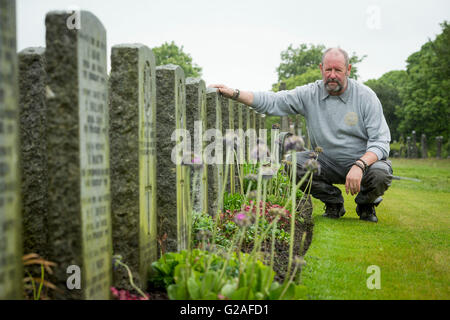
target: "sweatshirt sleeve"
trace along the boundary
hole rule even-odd
[[[288,90],[276,92],[253,92],[254,98],[252,106],[257,112],[269,115],[270,116],[285,116],[295,114],[300,114],[305,115],[305,108],[304,99],[306,99],[311,95],[310,90],[313,89],[314,83],[296,88],[292,90]]]
[[[388,158],[390,149],[390,142],[391,140],[390,131],[384,116],[382,106],[378,98],[374,92],[371,92],[364,107],[364,121],[368,136],[367,151],[370,151],[376,154],[379,160]]]

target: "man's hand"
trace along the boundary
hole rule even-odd
[[[208,87],[213,88],[217,88],[222,95],[227,98],[232,98],[234,93],[234,89],[229,88],[226,86],[222,84],[213,84]]]
[[[248,91],[242,91],[241,89],[239,97],[237,101],[244,104],[248,106],[252,106],[254,97],[252,92]],[[232,89],[222,84],[214,84],[207,87],[212,88],[217,88],[221,94],[225,97],[230,99],[233,97],[234,93],[234,89]]]
[[[363,172],[362,171],[358,166],[355,165],[354,164],[348,173],[346,179],[345,189],[347,194],[348,194],[350,190],[352,196],[360,192],[361,181],[363,176]]]

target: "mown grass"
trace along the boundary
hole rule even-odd
[[[393,159],[394,175],[415,178],[422,181],[394,180],[391,187],[384,196],[384,200],[377,209],[378,224],[360,221],[355,211],[354,197],[345,194],[345,189],[341,186],[345,199],[346,215],[337,221],[321,217],[323,205],[320,201],[314,200],[314,219],[315,223],[313,241],[306,256],[307,265],[302,274],[303,283],[308,287],[309,299],[450,299],[450,160],[415,160]],[[372,265],[380,266],[381,275],[381,289],[368,289],[366,283],[369,276],[367,268]]]

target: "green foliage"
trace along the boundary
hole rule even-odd
[[[444,136],[444,143],[448,140],[449,132],[448,119],[450,119],[450,79],[449,75],[450,63],[450,25],[446,22],[441,24],[443,31],[434,41],[429,41],[421,47],[421,50],[410,55],[407,60],[407,68],[408,80],[406,84],[399,93],[403,101],[403,108],[398,110],[397,115],[401,120],[399,126],[399,131],[405,134],[409,134],[412,130],[416,131],[418,135],[425,133],[427,137]]]
[[[309,46],[306,44],[301,44],[295,49],[291,43],[286,50],[281,52],[281,59],[282,61],[276,70],[278,74],[278,82],[285,81],[287,89],[293,89],[298,86],[300,86],[322,79],[322,76],[318,65],[322,62],[322,57],[326,47],[321,44],[317,45],[311,44]],[[358,79],[358,69],[357,64],[363,61],[366,56],[359,57],[354,53],[349,56],[349,63],[352,64],[352,69],[349,78]],[[279,83],[273,85],[273,91],[279,91]]]
[[[201,77],[202,68],[197,65],[193,63],[191,56],[183,51],[183,46],[179,47],[172,41],[170,44],[166,42],[158,47],[152,48],[153,53],[155,54],[156,62],[157,66],[169,64],[174,64],[179,66],[183,69],[186,78],[191,77]]]
[[[183,251],[179,253],[168,253],[152,264],[156,274],[150,281],[165,284],[170,300],[211,300],[224,299],[239,300],[248,299],[252,300],[299,299],[305,298],[306,294],[305,287],[291,283],[286,287],[274,281],[275,272],[260,261],[252,259],[248,254],[234,253],[226,259],[210,252],[195,249],[191,252]]]
[[[400,91],[404,86],[407,80],[407,73],[403,69],[398,71],[390,71],[378,79],[372,79],[365,82],[365,85],[369,86],[377,95],[383,107],[383,112],[391,132],[392,141],[400,139],[400,132],[397,130],[400,122],[400,119],[397,114],[402,107],[402,100],[400,96]]]
[[[229,194],[231,193],[225,192],[224,197],[224,210],[230,211],[232,212],[238,210],[240,210],[245,200],[245,196],[239,193]]]
[[[368,80],[365,84],[374,90],[383,106],[384,113],[390,129],[393,140],[400,140],[402,135],[405,139],[415,129],[417,138],[426,133],[428,140],[428,145],[434,155],[434,137],[443,135],[444,139],[443,144],[448,143],[449,131],[448,121],[450,114],[450,27],[447,21],[441,24],[443,30],[434,41],[430,40],[422,46],[420,50],[409,56],[407,60],[407,71],[390,71],[377,80]]]

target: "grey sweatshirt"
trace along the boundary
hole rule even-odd
[[[301,114],[306,117],[309,137],[313,148],[319,146],[323,148],[325,156],[336,161],[340,165],[347,167],[368,151],[375,153],[380,161],[388,157],[390,148],[389,144],[391,139],[390,132],[386,122],[381,104],[375,93],[368,87],[349,78],[347,90],[339,96],[330,96],[321,80],[290,90],[278,92],[254,92],[254,101],[252,107],[258,112],[273,116],[282,116],[294,114]]]

